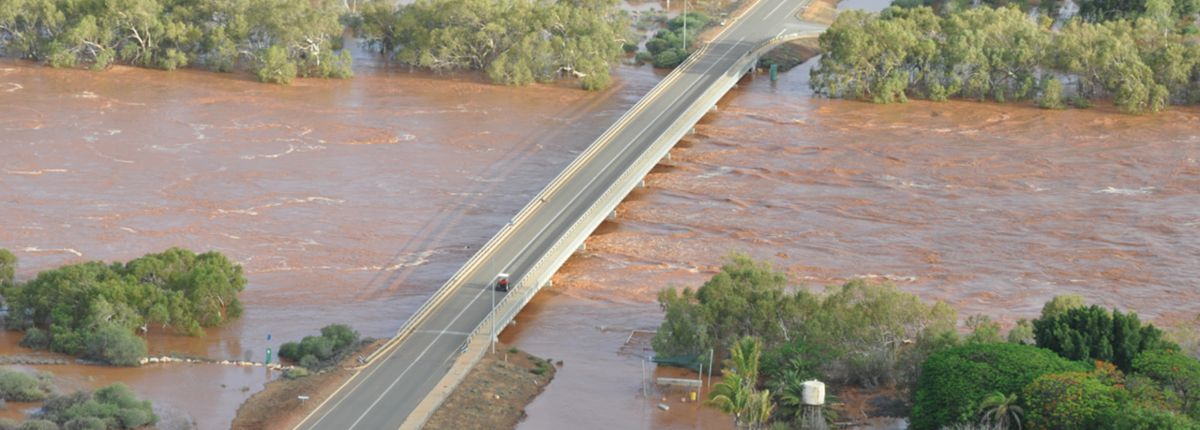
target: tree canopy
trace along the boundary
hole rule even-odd
[[[1111,312],[1098,306],[1094,306],[1078,307],[1034,321],[1034,334],[1038,346],[1054,351],[1066,358],[1077,360],[1095,359],[1112,363],[1126,373],[1132,369],[1134,358],[1143,351],[1167,348],[1172,348],[1170,342],[1163,340],[1163,333],[1151,324],[1143,326],[1135,313],[1122,313],[1115,309]]]
[[[202,335],[202,327],[215,326],[241,315],[242,308],[237,296],[246,283],[241,267],[215,251],[198,254],[179,248],[173,248],[161,253],[150,254],[123,264],[94,262],[75,264],[39,273],[35,278],[4,291],[11,308],[7,324],[10,329],[27,330],[23,344],[75,355],[82,355],[113,364],[135,365],[146,350],[144,342],[132,333],[135,328],[156,325],[189,335]]]
[[[95,70],[107,69],[112,63],[170,70],[194,64],[218,71],[229,71],[241,66],[255,72],[263,81],[285,83],[295,76],[347,77],[351,74],[349,52],[337,53],[334,48],[339,45],[342,27],[339,22],[340,2],[332,0],[6,0],[0,3],[0,53],[47,63],[57,67],[85,66]],[[262,74],[261,69],[281,62],[290,67],[274,67],[275,73]],[[274,53],[275,64],[268,63],[267,53]]]
[[[523,85],[538,81],[551,81],[564,74],[576,76],[584,89],[604,89],[611,81],[609,65],[621,55],[628,26],[625,16],[617,12],[615,0],[536,1],[532,0],[419,0],[405,6],[389,0],[374,0],[363,5],[360,33],[379,52],[404,64],[436,71],[470,70],[483,71],[492,82],[510,85]]]
[[[1052,28],[1050,20],[1036,21],[1015,7],[1002,8],[978,7],[938,15],[928,6],[905,8],[894,6],[878,14],[855,11],[843,12],[820,38],[822,56],[818,67],[813,69],[810,85],[820,94],[832,97],[867,100],[879,103],[905,102],[910,96],[942,101],[954,97],[978,100],[1006,101],[1036,99],[1046,108],[1059,108],[1063,90],[1060,79],[1074,80],[1072,91],[1079,106],[1092,99],[1110,98],[1119,109],[1131,113],[1158,112],[1170,103],[1190,104],[1200,101],[1200,47],[1191,36],[1174,30],[1171,22],[1146,18],[1092,22],[1073,20],[1060,28]]]

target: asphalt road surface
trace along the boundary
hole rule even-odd
[[[420,324],[410,336],[359,374],[297,428],[304,429],[374,430],[399,428],[406,418],[448,371],[470,332],[486,319],[492,306],[492,293],[488,286],[497,273],[509,272],[514,286],[553,245],[652,143],[671,128],[705,90],[723,75],[740,72],[732,69],[742,56],[762,43],[783,33],[807,28],[793,16],[803,4],[803,0],[761,0],[736,20],[731,19],[723,33],[693,62],[689,64],[657,93],[651,93],[649,102],[626,123],[618,123],[610,141],[530,214],[497,249],[491,261],[485,261],[472,273],[464,277],[464,283]],[[497,302],[505,294],[496,292]]]

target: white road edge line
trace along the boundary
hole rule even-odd
[[[443,330],[428,346],[406,367],[371,405],[346,429],[352,430],[369,413],[404,376],[437,342],[445,333]],[[450,322],[447,327],[457,321],[486,290],[486,288],[480,290],[467,306],[464,306],[456,316]]]

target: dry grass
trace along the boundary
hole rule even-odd
[[[424,428],[428,430],[453,429],[513,429],[525,416],[524,409],[544,388],[554,376],[556,368],[544,360],[520,351],[513,352],[507,345],[497,344],[497,354],[486,354],[432,416]]]

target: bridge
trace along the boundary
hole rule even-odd
[[[393,339],[367,359],[368,363],[302,421],[297,429],[378,429],[419,428],[458,382],[488,349],[490,341],[550,279],[583,242],[668,152],[770,48],[785,41],[818,35],[825,26],[798,21],[795,14],[811,0],[759,0],[731,19],[712,41],[703,45],[629,110],[555,178],[457,272],[408,320]],[[513,281],[508,292],[495,292],[490,284],[500,272],[508,273]]]

